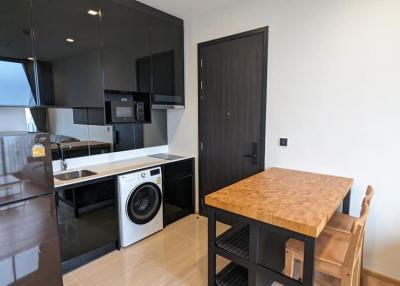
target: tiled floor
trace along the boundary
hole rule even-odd
[[[201,216],[191,215],[171,225],[167,226],[164,230],[133,245],[120,251],[115,251],[76,270],[64,276],[64,286],[85,286],[100,285],[125,286],[129,285],[140,286],[164,285],[195,286],[207,285],[207,219]],[[227,261],[218,256],[217,261],[217,271],[226,265]],[[217,232],[221,233],[228,228],[224,224],[217,224]]]

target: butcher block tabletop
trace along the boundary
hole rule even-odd
[[[320,174],[277,168],[271,168],[206,196],[205,201],[206,205],[241,215],[255,220],[273,225],[309,236],[317,238],[327,223],[339,206],[353,185],[353,179]]]

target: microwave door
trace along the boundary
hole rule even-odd
[[[125,123],[134,122],[134,109],[135,103],[133,102],[111,102],[111,117],[112,123]]]
[[[116,109],[116,117],[119,118],[132,118],[133,116],[133,110],[131,106],[117,106]]]

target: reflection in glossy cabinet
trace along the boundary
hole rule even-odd
[[[0,106],[34,106],[38,103],[34,74],[33,47],[31,27],[29,12],[29,4],[28,0],[2,0],[0,3]]]
[[[59,242],[57,230],[56,215],[54,204],[54,195],[50,194],[29,200],[0,207],[1,216],[0,231],[0,242],[1,246],[0,251],[0,285],[62,285],[62,279],[59,250]]]
[[[61,107],[103,107],[101,54],[100,49],[100,25],[99,0],[59,0],[55,1],[41,0],[34,0],[32,4],[32,14],[33,28],[35,32],[35,48],[37,59],[39,89],[42,99],[41,105],[55,105]]]

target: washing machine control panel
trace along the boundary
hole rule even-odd
[[[126,174],[121,176],[119,176],[119,178],[123,183],[124,184],[132,185],[134,187],[138,183],[149,180],[149,182],[153,182],[157,184],[161,184],[161,170],[158,166],[158,168],[143,170],[144,171],[139,171],[135,173]]]

